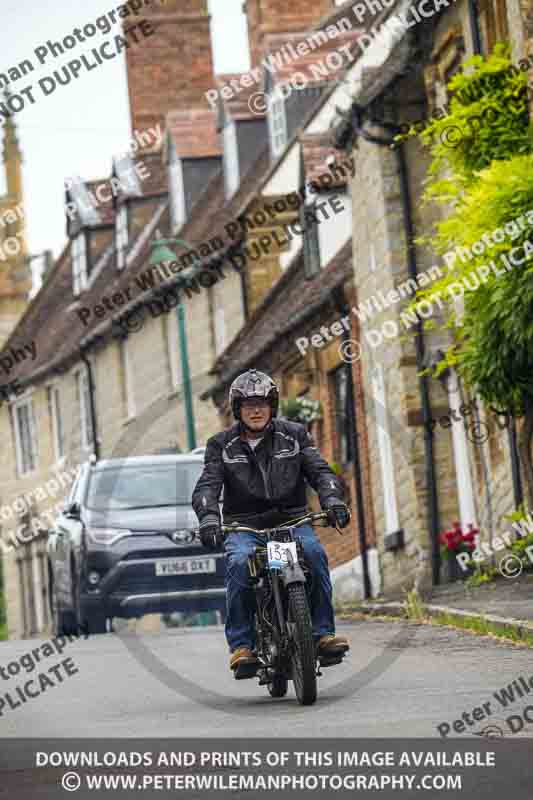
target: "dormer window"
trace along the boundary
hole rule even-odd
[[[287,143],[287,126],[284,97],[276,89],[270,96],[271,102],[268,115],[272,156],[275,158],[281,154],[285,148]]]
[[[87,271],[87,249],[85,232],[83,230],[73,238],[71,245],[71,253],[73,280],[73,292],[76,297],[87,287],[88,274]]]
[[[223,156],[226,199],[230,199],[237,190],[239,185],[240,176],[239,175],[239,167],[238,146],[236,128],[235,122],[231,121],[224,127],[223,132],[224,158]]]
[[[128,208],[127,204],[122,204],[119,209],[116,216],[116,228],[115,232],[116,248],[116,261],[118,269],[122,269],[126,263],[126,254],[129,238],[129,221]]]

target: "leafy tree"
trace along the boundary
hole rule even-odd
[[[529,508],[533,508],[533,467],[531,459],[531,446],[533,435],[533,140],[527,105],[526,75],[513,68],[503,44],[487,60],[477,55],[464,65],[474,67],[470,73],[462,72],[452,78],[448,87],[454,93],[446,116],[432,121],[420,136],[423,142],[430,145],[433,157],[425,197],[446,207],[449,216],[437,223],[435,236],[423,238],[441,255],[460,247],[469,251],[458,251],[454,261],[447,256],[448,272],[442,279],[418,293],[414,308],[423,299],[448,306],[445,326],[450,329],[453,343],[439,367],[455,366],[468,384],[488,405],[524,417],[519,434],[519,446],[526,484]],[[443,143],[446,130],[458,128],[464,135],[454,150]],[[515,259],[524,259],[522,264],[511,264],[503,259],[515,248]],[[461,307],[453,300],[460,295],[458,285],[465,291]],[[469,120],[474,117],[477,121],[475,133]]]

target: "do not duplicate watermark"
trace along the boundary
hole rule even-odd
[[[64,682],[65,678],[71,677],[79,672],[72,658],[68,657],[46,669],[47,659],[55,655],[61,656],[67,644],[78,637],[65,637],[61,636],[52,639],[24,654],[19,659],[0,666],[0,678],[5,681],[18,677],[21,672],[25,672],[25,677],[31,674],[31,678],[0,695],[0,718],[9,710],[15,710],[30,700],[38,697],[48,690]],[[43,664],[42,671],[33,674],[37,666]],[[83,638],[88,638],[88,633],[85,629]]]

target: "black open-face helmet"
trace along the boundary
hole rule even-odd
[[[234,416],[236,420],[240,421],[241,417],[241,406],[242,400],[250,398],[264,398],[270,403],[272,410],[272,418],[277,415],[279,403],[279,394],[277,386],[271,378],[265,373],[252,369],[238,376],[233,382],[230,388],[229,395],[229,401]]]

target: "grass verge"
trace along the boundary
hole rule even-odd
[[[391,614],[386,611],[369,614],[361,610],[350,609],[345,606],[338,609],[335,615],[340,619],[369,619],[373,621],[406,621],[406,619],[412,623],[441,625],[467,631],[479,635],[491,636],[511,642],[533,648],[533,631],[524,629],[519,623],[515,627],[510,623],[506,625],[475,615],[461,615],[452,613],[432,611],[425,607],[416,593],[408,593],[406,600],[404,614]]]
[[[529,647],[533,647],[533,634],[526,631],[509,628],[503,629],[498,625],[490,621],[483,618],[466,616],[467,617],[458,617],[452,614],[443,613],[432,616],[430,621],[434,623],[472,631],[481,635],[491,635],[500,638],[527,645]]]
[[[7,625],[5,624],[1,625],[0,626],[0,641],[8,640],[8,636]]]

